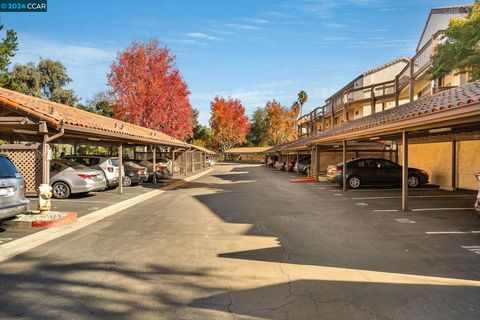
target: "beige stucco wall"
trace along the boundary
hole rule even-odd
[[[480,140],[476,140],[474,141],[461,141],[457,142],[458,172],[457,178],[458,188],[472,189],[474,190],[478,189],[478,184],[474,176],[475,173],[480,171]]]
[[[388,81],[394,80],[396,75],[400,73],[405,67],[407,63],[408,62],[402,61],[400,61],[395,64],[371,74],[367,75],[368,76],[363,77],[363,82],[364,86],[368,86],[368,85],[380,83]]]
[[[442,187],[452,187],[452,142],[443,142],[439,143],[409,144],[409,167],[413,167],[425,170],[430,174],[430,183],[438,185]],[[480,171],[480,158],[478,150],[480,149],[480,140],[473,141],[457,141],[457,188],[477,190],[478,186],[474,174]],[[400,161],[401,163],[403,149],[401,146],[400,151]]]
[[[409,146],[409,167],[414,168],[422,169],[428,172],[430,177],[430,183],[442,186],[443,187],[451,187],[452,165],[451,167],[452,151],[452,142],[443,142],[441,143],[411,144]],[[401,153],[403,152],[403,148],[401,148]],[[400,155],[400,163],[402,158]]]

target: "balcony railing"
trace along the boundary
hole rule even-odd
[[[413,72],[415,78],[417,76],[430,66],[433,47],[433,42],[431,38],[414,57],[412,60],[413,60]]]
[[[345,102],[352,103],[372,99],[372,92],[375,98],[381,98],[390,95],[395,94],[395,80],[391,81],[383,82],[384,83],[375,84],[367,86],[346,91],[345,94]]]
[[[398,75],[398,91],[401,91],[409,84],[410,80],[410,61]]]

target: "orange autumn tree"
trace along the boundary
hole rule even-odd
[[[297,139],[297,131],[295,127],[296,123],[296,119],[298,115],[298,109],[292,106],[292,108],[288,109],[284,107],[278,102],[276,100],[272,100],[267,102],[265,109],[267,113],[267,120],[269,136],[272,144],[276,145],[292,141]]]
[[[160,47],[158,40],[153,40],[147,43],[133,42],[131,46],[118,54],[111,67],[111,71],[108,77],[108,81],[114,101],[113,113],[115,118],[162,132],[182,140],[192,134],[192,108],[190,104],[188,88],[175,64],[175,56],[170,55],[168,47]]]
[[[222,153],[236,145],[246,141],[246,136],[249,131],[250,125],[247,117],[245,113],[245,109],[239,100],[230,98],[226,99],[218,96],[211,102],[211,114],[210,123],[212,138],[214,143]]]

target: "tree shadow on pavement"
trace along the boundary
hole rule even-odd
[[[176,288],[205,295],[226,291],[228,288],[216,286],[202,279],[213,270],[193,267],[187,270],[167,267],[156,263],[147,264],[140,268],[116,261],[94,261],[75,263],[49,262],[25,255],[20,255],[3,265],[0,275],[0,319],[141,319],[148,318],[152,319],[167,318],[166,314],[175,313],[177,307],[187,305],[190,301],[175,293]],[[27,271],[23,268],[28,265],[33,268]]]

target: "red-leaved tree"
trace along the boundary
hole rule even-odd
[[[187,136],[192,134],[192,108],[190,104],[188,88],[175,64],[175,56],[170,55],[168,47],[159,47],[158,40],[153,40],[147,43],[133,42],[131,46],[118,54],[111,67],[111,71],[108,77],[108,83],[111,88],[110,93],[114,99],[114,106],[113,110],[115,118],[162,132],[182,140]]]
[[[222,153],[236,145],[246,141],[246,136],[249,131],[250,125],[247,115],[245,113],[245,109],[239,100],[229,98],[227,99],[217,96],[211,103],[211,114],[210,123],[212,135],[212,139],[214,143]]]

